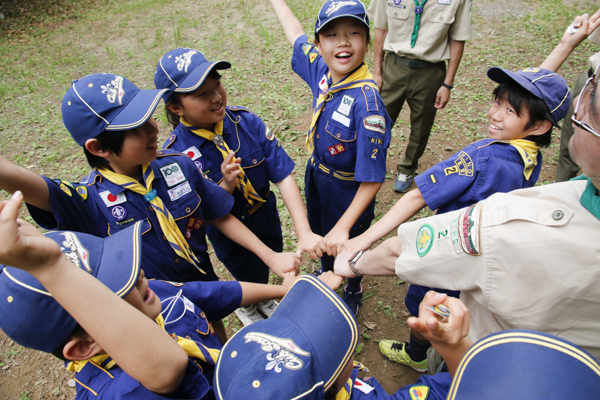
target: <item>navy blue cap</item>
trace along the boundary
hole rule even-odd
[[[168,90],[142,90],[125,78],[116,74],[104,73],[96,73],[74,81],[64,97],[62,103],[62,114],[64,125],[78,144],[83,147],[87,140],[96,137],[104,131],[121,131],[134,129],[144,124],[153,114],[162,96]]]
[[[489,78],[498,83],[502,83],[508,80],[512,80],[536,97],[544,101],[548,108],[550,113],[550,121],[556,126],[566,116],[571,102],[571,98],[569,88],[564,78],[551,70],[536,68],[529,68],[515,72],[498,67],[492,67],[486,72]]]
[[[47,352],[51,352],[67,339],[77,324],[75,320],[32,275],[22,270],[8,266],[0,266],[0,329],[13,340],[23,346]],[[57,242],[66,256],[73,264],[94,276],[120,297],[125,297],[135,287],[140,273],[141,245],[141,221],[114,235],[103,239],[87,234],[67,231],[46,233],[46,236]]]
[[[367,14],[366,8],[360,0],[327,0],[322,6],[319,12],[315,28],[315,37],[321,29],[328,23],[335,19],[345,17],[349,17],[357,19],[364,23],[368,31],[369,29],[369,20]]]
[[[186,48],[180,48],[169,51],[159,61],[155,72],[154,81],[156,89],[170,89],[172,92],[165,93],[164,98],[165,102],[173,92],[184,93],[189,93],[198,89],[202,84],[210,72],[214,69],[227,69],[231,67],[230,63],[226,61],[217,61],[213,62],[206,59],[203,53],[197,50]]]
[[[215,371],[214,388],[217,399],[324,399],[326,391],[330,389],[353,356],[358,342],[359,331],[355,318],[339,296],[316,278],[310,275],[303,275],[292,287],[269,319],[256,322],[243,328],[228,341],[222,350]]]
[[[600,391],[600,366],[596,360],[584,350],[563,339],[545,333],[523,330],[510,330],[489,335],[472,346],[464,356],[456,372],[447,399],[507,399],[511,398],[530,399],[587,399],[598,398]]]

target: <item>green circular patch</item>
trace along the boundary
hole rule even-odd
[[[430,250],[433,244],[434,230],[430,225],[426,224],[419,229],[417,236],[416,243],[416,247],[419,257],[425,256]]]

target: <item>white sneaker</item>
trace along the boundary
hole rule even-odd
[[[266,301],[257,303],[258,310],[266,317],[270,317],[277,307],[279,303],[277,301],[273,300],[268,300],[270,301]]]
[[[235,313],[244,326],[247,326],[253,323],[264,319],[264,317],[259,313],[256,305],[252,305],[246,308],[242,307],[235,310]]]

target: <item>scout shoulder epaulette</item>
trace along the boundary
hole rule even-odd
[[[252,114],[258,117],[256,114],[247,108],[240,106],[229,106],[228,109],[230,111],[233,113],[242,112],[242,111],[251,113]]]
[[[176,156],[183,156],[189,158],[189,156],[180,152],[174,150],[168,149],[164,149],[162,150],[158,150],[157,155],[157,157]]]
[[[171,133],[166,140],[163,146],[164,148],[168,148],[169,147],[174,143],[177,138],[177,136],[175,133]]]

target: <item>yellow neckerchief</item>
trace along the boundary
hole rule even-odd
[[[229,153],[230,149],[227,144],[222,138],[223,133],[223,121],[220,121],[215,125],[214,132],[204,129],[195,129],[190,131],[200,137],[213,142],[221,154],[224,160],[225,160]],[[258,194],[245,174],[243,169],[240,167],[240,173],[237,177],[238,182],[237,187],[244,196],[250,205],[254,205],[254,200],[261,202],[265,202],[265,200]],[[193,127],[188,123],[187,123],[183,117],[180,117],[180,122],[187,127]],[[221,140],[214,141],[215,136],[219,136]]]
[[[215,365],[221,350],[209,348],[192,340],[188,339],[182,338],[174,334],[170,334],[186,352],[187,356],[202,360],[212,365]],[[80,361],[72,361],[68,363],[66,369],[71,372],[80,372],[88,362],[92,362],[100,366],[104,361],[110,357],[108,354],[100,354],[89,359]],[[160,314],[156,319],[156,323],[164,330],[165,330],[164,318]],[[117,365],[115,361],[113,359],[103,367],[106,371]],[[202,347],[207,354],[203,353],[199,345]]]
[[[514,140],[508,140],[509,144],[516,148],[523,160],[524,164],[524,168],[523,175],[528,181],[530,177],[537,164],[537,157],[539,150],[539,146],[532,141],[523,139],[516,139]]]
[[[312,153],[314,136],[318,120],[322,110],[323,106],[329,95],[339,91],[358,87],[371,86],[374,90],[378,90],[372,75],[369,71],[366,63],[363,61],[362,65],[348,77],[334,84],[327,90],[322,90],[317,99],[314,109],[308,135],[306,139],[306,145],[309,152]],[[328,73],[328,78],[330,77],[330,73]]]
[[[181,232],[169,210],[165,207],[163,202],[160,197],[156,195],[156,191],[152,189],[152,185],[154,178],[154,173],[149,163],[142,166],[144,186],[135,180],[128,176],[104,169],[98,171],[104,178],[113,183],[141,195],[151,205],[155,212],[161,228],[170,245],[178,256],[182,257],[196,267],[201,273],[206,274],[199,266],[200,262],[194,254]]]
[[[335,400],[349,400],[351,397],[352,390],[354,385],[354,380],[350,377],[344,386],[336,395]],[[355,361],[353,361],[353,368],[358,368],[360,371],[364,371],[363,370],[368,372],[368,369],[359,362]]]

